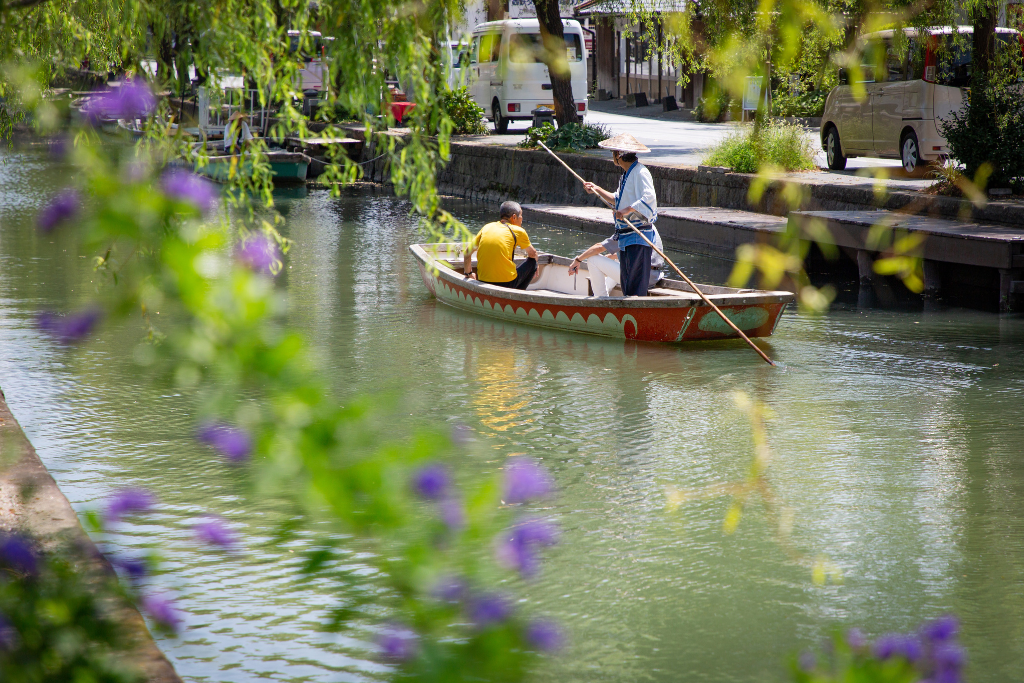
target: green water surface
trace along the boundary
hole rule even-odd
[[[645,345],[545,331],[447,309],[429,297],[406,246],[418,239],[405,204],[385,195],[352,192],[338,201],[319,191],[279,197],[294,247],[278,283],[291,295],[294,321],[309,337],[338,396],[395,392],[410,421],[468,425],[473,436],[463,456],[467,476],[492,473],[514,454],[528,454],[543,461],[557,479],[558,495],[546,510],[563,527],[562,541],[532,584],[510,583],[529,609],[559,619],[570,636],[566,652],[545,662],[535,678],[541,682],[767,681],[784,679],[784,659],[838,628],[857,626],[872,635],[911,627],[949,611],[961,617],[972,682],[1024,680],[1024,319],[956,309],[933,312],[836,309],[819,319],[788,312],[765,347],[788,368],[772,370],[739,342],[674,346]],[[34,328],[40,310],[71,310],[89,301],[99,283],[72,230],[45,237],[33,229],[34,212],[67,178],[67,171],[38,154],[7,152],[0,165],[0,383],[16,416],[69,499],[81,511],[123,486],[148,486],[161,500],[157,512],[124,525],[105,544],[117,553],[157,544],[169,562],[162,583],[177,594],[189,628],[178,639],[160,638],[161,646],[187,681],[355,681],[379,679],[387,669],[372,656],[368,626],[330,635],[317,628],[333,601],[329,582],[301,583],[295,570],[306,536],[283,548],[263,544],[286,509],[249,491],[242,471],[225,466],[192,440],[197,421],[190,398],[151,381],[131,358],[143,335],[137,321],[107,325],[82,348],[63,348]],[[792,531],[790,545],[781,543],[759,503],[749,506],[735,535],[724,535],[725,497],[671,506],[665,490],[694,490],[743,478],[752,458],[751,426],[732,398],[738,390],[770,406],[771,492]],[[191,521],[209,512],[222,515],[243,534],[245,551],[229,558],[203,547],[192,538]],[[596,241],[593,235],[526,224],[540,249],[569,255]],[[680,265],[705,282],[723,283],[730,263],[673,252]],[[822,556],[841,570],[842,582],[816,586],[806,559]],[[450,209],[475,226],[492,218],[493,207],[453,202]]]

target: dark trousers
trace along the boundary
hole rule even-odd
[[[527,258],[524,262],[517,267],[517,277],[509,282],[485,282],[485,283],[518,290],[525,290],[532,280],[537,270],[537,261],[533,258]]]
[[[652,269],[651,264],[653,249],[647,245],[630,245],[620,250],[619,254],[620,266],[620,279],[621,287],[624,296],[648,296],[649,281]]]

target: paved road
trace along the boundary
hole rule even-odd
[[[613,134],[630,133],[652,148],[652,154],[644,156],[644,161],[665,165],[694,167],[700,165],[709,148],[722,139],[737,131],[739,123],[702,123],[683,119],[685,114],[681,112],[635,115],[626,115],[627,111],[619,102],[594,103],[603,110],[591,110],[586,122],[606,125]],[[881,173],[880,180],[891,188],[922,190],[932,184],[933,180],[907,176],[898,160],[866,158],[851,159],[845,172],[828,171],[817,128],[809,128],[807,134],[818,151],[815,160],[821,171],[814,172],[816,182],[848,185],[872,182],[865,178]],[[529,126],[529,122],[512,122],[508,135],[480,137],[479,141],[491,144],[512,145],[518,143]],[[799,174],[804,180],[808,174]]]

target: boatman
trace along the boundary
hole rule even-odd
[[[619,279],[624,296],[646,296],[651,283],[657,281],[662,263],[652,261],[653,249],[626,222],[627,217],[653,244],[658,237],[654,224],[657,219],[657,200],[652,177],[648,169],[638,161],[637,154],[651,151],[630,134],[621,134],[598,143],[600,147],[611,150],[613,163],[624,171],[617,190],[614,194],[590,182],[585,183],[586,191],[600,196],[614,206],[615,232],[610,239],[618,244]],[[598,273],[601,265],[595,262],[591,275],[591,282],[597,296],[602,289],[607,290]],[[598,254],[597,246],[609,251],[605,241],[583,252],[589,256]],[[582,257],[576,257],[570,266],[569,274],[577,273]]]
[[[224,128],[224,149],[227,154],[240,154],[244,149],[254,138],[247,123],[248,117],[243,111],[237,111],[232,114]]]
[[[464,275],[470,279],[477,279],[481,282],[524,291],[533,279],[537,271],[537,250],[531,245],[528,235],[521,227],[523,218],[521,206],[515,201],[507,201],[501,204],[499,211],[499,221],[486,224],[475,237],[470,248],[464,253]],[[517,246],[527,253],[528,258],[517,267],[514,261],[514,250]],[[477,273],[473,274],[472,257],[474,252],[478,253]]]

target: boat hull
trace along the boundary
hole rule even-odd
[[[713,309],[692,293],[690,299],[676,300],[672,297],[614,297],[602,298],[552,292],[546,294],[506,289],[465,279],[442,262],[426,258],[414,248],[425,286],[441,302],[453,307],[496,318],[549,328],[638,341],[673,342],[725,339],[738,336]],[[787,292],[767,292],[753,293],[735,289],[736,295],[710,297],[731,320],[750,337],[767,337],[773,333],[786,306],[794,298]]]
[[[274,182],[289,183],[300,183],[305,181],[307,177],[310,159],[304,155],[294,153],[280,154],[272,153],[268,155],[270,168]],[[251,175],[253,169],[251,160],[234,156],[222,156],[218,157],[210,157],[209,162],[201,168],[196,166],[195,171],[212,179],[221,182],[227,182],[233,173]]]

